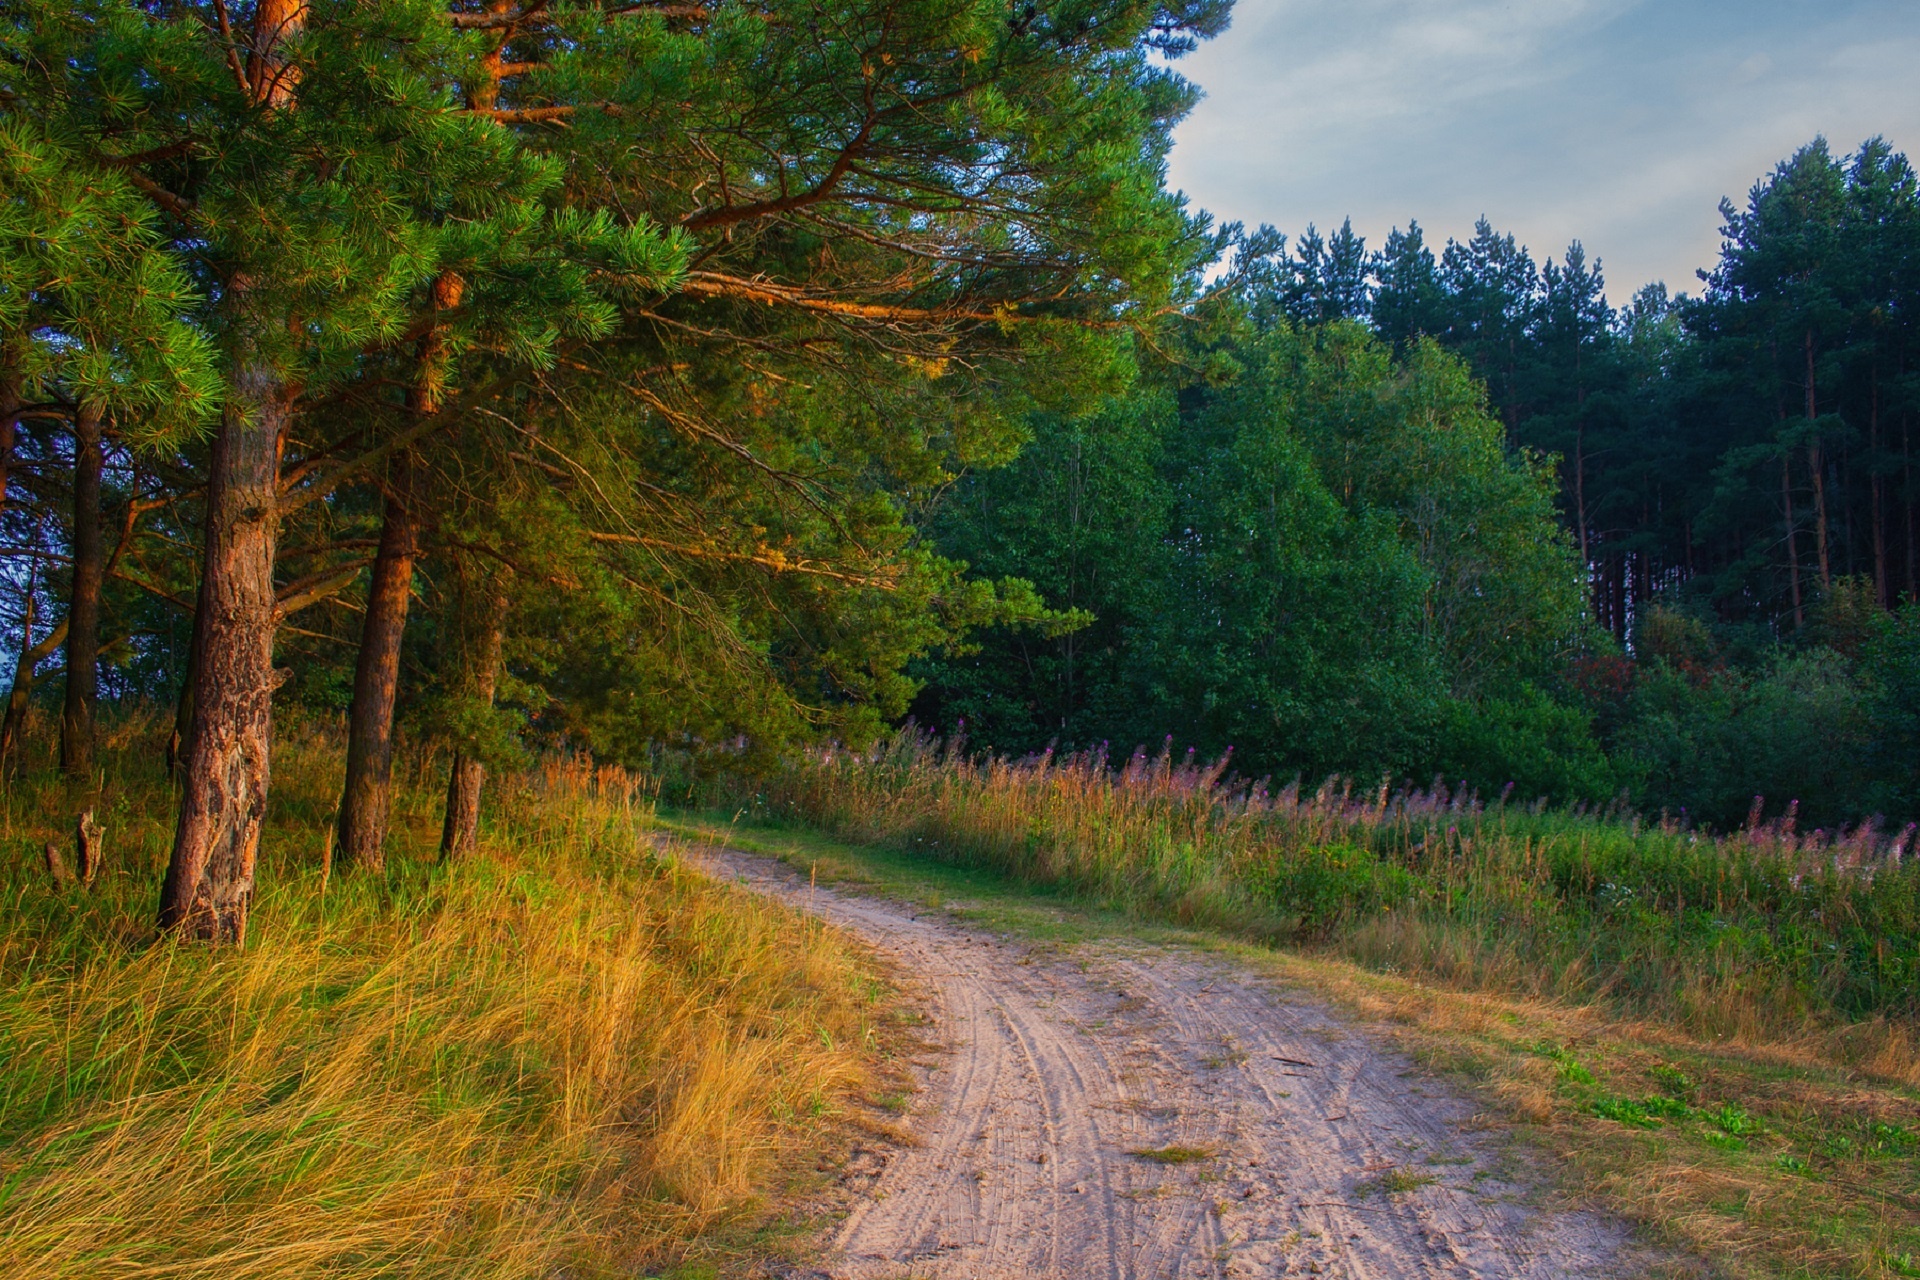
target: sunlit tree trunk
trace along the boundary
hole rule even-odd
[[[473,584],[478,589],[461,601],[462,608],[476,611],[475,622],[462,653],[461,693],[480,707],[491,707],[496,694],[509,601],[505,583],[497,572]],[[445,861],[469,855],[477,845],[481,794],[485,777],[485,763],[466,749],[455,754],[450,773],[440,854]]]
[[[282,373],[248,335],[285,321],[260,302],[258,281],[238,272],[225,282],[225,301],[239,333],[226,406],[211,452],[206,503],[197,645],[192,659],[193,713],[183,752],[183,774],[175,840],[160,901],[159,925],[192,938],[243,945],[270,778],[271,698],[277,684],[271,663],[277,611],[274,582],[280,460],[291,418],[293,393]],[[280,56],[281,46],[304,30],[306,0],[260,0],[254,10],[245,70],[247,91],[262,109],[292,109],[298,71]]]
[[[290,413],[289,392],[274,370],[248,360],[241,365],[212,452],[206,510],[198,646],[193,656],[193,712],[185,746],[181,800],[174,847],[162,893],[160,923],[187,935],[218,942],[243,943],[270,776],[271,697],[276,684],[271,664],[275,621],[274,559],[280,443]]]
[[[98,688],[98,657],[101,599],[105,565],[104,539],[101,524],[101,492],[104,464],[101,414],[96,404],[81,404],[74,418],[74,447],[72,559],[64,699],[61,727],[61,764],[69,780],[81,784],[90,779],[94,768],[95,716]]]
[[[377,869],[385,865],[385,843],[391,815],[393,730],[403,640],[411,599],[414,562],[419,552],[422,495],[416,461],[405,452],[396,458],[383,515],[382,535],[373,568],[356,667],[353,698],[350,711],[345,781],[338,825],[338,857],[343,867]],[[432,414],[439,407],[446,361],[444,337],[436,327],[422,341],[409,406],[416,415]],[[459,305],[463,287],[458,276],[445,272],[434,284],[433,299],[436,310],[450,310]]]
[[[338,825],[338,864],[374,870],[384,867],[384,846],[390,819],[394,708],[396,703],[401,649],[412,591],[413,568],[418,547],[410,460],[398,459],[385,505],[381,538],[372,573],[356,667],[348,734],[345,783]]]

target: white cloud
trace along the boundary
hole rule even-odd
[[[1710,265],[1718,244],[1715,205],[1723,194],[1742,200],[1751,182],[1819,131],[1844,151],[1875,132],[1920,149],[1920,98],[1907,87],[1920,57],[1920,8],[1906,0],[1830,0],[1821,6],[1748,0],[1662,5],[1630,0],[1540,0],[1502,5],[1491,0],[1354,0],[1345,4],[1282,0],[1241,0],[1232,30],[1178,67],[1210,94],[1179,135],[1171,176],[1199,204],[1224,216],[1297,230],[1310,220],[1325,226],[1349,214],[1376,244],[1389,227],[1415,217],[1436,235],[1465,234],[1481,212],[1544,253],[1578,238],[1606,261],[1617,299],[1649,277],[1692,289],[1694,267]]]

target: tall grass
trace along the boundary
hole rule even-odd
[[[1920,996],[1920,873],[1912,863],[1914,831],[1798,832],[1791,814],[1720,837],[1619,813],[1554,810],[1432,788],[1358,790],[1338,778],[1310,793],[1229,780],[1225,763],[1138,754],[1115,769],[1100,755],[971,760],[909,732],[865,754],[830,749],[791,757],[773,774],[730,784],[734,804],[929,856],[992,866],[1024,881],[1067,888],[1109,906],[1331,950],[1370,965],[1477,989],[1605,1003],[1703,1035],[1767,1040],[1819,1036],[1828,1050],[1917,1081],[1909,1024]]]
[[[321,842],[338,784],[338,742],[318,730],[282,734],[258,901],[244,952],[157,939],[149,929],[167,842],[170,797],[146,726],[134,722],[110,746],[99,804],[110,839],[108,867],[92,890],[53,891],[38,860],[43,840],[68,837],[75,799],[44,774],[13,782],[0,807],[0,1273],[17,1280],[89,1277],[522,1277],[634,1275],[753,1201],[816,1115],[862,1081],[874,986],[834,937],[778,908],[685,872],[640,837],[647,806],[633,775],[555,761],[516,785],[476,859],[447,869],[428,860],[437,814],[430,796],[403,794],[397,826],[403,852],[387,875],[322,876]]]

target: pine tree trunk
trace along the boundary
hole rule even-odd
[[[8,482],[17,426],[24,401],[22,381],[16,367],[16,362],[9,357],[4,371],[0,373],[0,512],[6,508]]]
[[[94,766],[95,716],[98,688],[98,657],[101,599],[105,565],[104,539],[101,524],[101,491],[104,463],[101,416],[97,405],[82,404],[75,415],[71,594],[69,603],[65,692],[61,731],[61,764],[70,782],[84,784],[91,778]]]
[[[1878,382],[1876,365],[1872,376],[1869,437],[1871,462],[1870,487],[1875,600],[1883,608],[1891,607],[1892,601],[1889,589],[1884,512],[1884,479],[1879,466],[1880,456]]]
[[[463,609],[478,606],[477,632],[464,648],[463,691],[478,703],[491,708],[496,694],[509,601],[505,585],[497,575],[489,575],[476,585],[485,593],[480,599],[463,599]],[[457,751],[451,767],[441,845],[441,858],[447,862],[469,855],[477,845],[481,794],[485,776],[485,764],[469,751]]]
[[[1920,540],[1917,536],[1915,493],[1913,475],[1909,414],[1902,412],[1903,477],[1906,496],[1905,511],[1905,566],[1906,594],[1910,601],[1920,600],[1920,572],[1916,565],[1916,547]]]
[[[402,646],[412,590],[412,576],[420,535],[420,500],[413,456],[404,452],[395,459],[356,663],[355,687],[350,715],[346,775],[338,827],[338,856],[344,867],[382,868],[391,812],[393,728]],[[448,359],[443,330],[435,324],[421,341],[408,406],[415,415],[431,415],[440,405]],[[434,282],[431,301],[436,312],[459,307],[465,285],[457,274],[445,271]]]
[[[190,734],[194,711],[195,678],[201,646],[204,609],[203,591],[196,589],[194,612],[191,625],[187,666],[177,699],[173,726],[166,749],[166,764],[170,775],[177,774],[184,761],[184,746]]]
[[[292,411],[293,390],[258,351],[244,347],[236,360],[225,412],[211,452],[206,502],[197,644],[192,658],[193,712],[186,743],[176,835],[158,910],[160,927],[194,938],[243,946],[270,778],[272,660],[277,615],[274,576],[280,458]],[[306,0],[260,0],[254,9],[246,56],[246,90],[258,106],[275,110],[293,109],[299,71],[281,57],[282,46],[302,32],[307,16]],[[226,300],[240,329],[274,322],[248,302],[256,284],[243,271],[226,280]]]
[[[1815,357],[1812,331],[1808,330],[1805,337],[1805,413],[1810,433],[1807,449],[1814,496],[1817,561],[1822,589],[1828,589],[1831,584],[1828,517],[1822,451],[1817,436],[1812,435],[1812,425],[1817,419],[1817,389],[1815,379]]]
[[[356,668],[347,747],[346,776],[338,826],[337,859],[342,868],[382,869],[385,865],[384,850],[391,812],[393,725],[402,644],[410,601],[417,536],[409,460],[397,460],[392,492],[386,500],[381,539],[373,568]]]
[[[1790,476],[1790,452],[1782,451],[1781,484],[1785,521],[1785,538],[1787,551],[1790,598],[1795,628],[1799,628],[1805,623],[1802,599],[1793,503]]]
[[[215,942],[243,944],[270,775],[271,698],[276,684],[272,667],[276,599],[273,579],[277,529],[276,508],[280,444],[291,410],[289,389],[269,368],[248,361],[237,370],[229,405],[212,450],[206,513],[198,646],[193,657],[194,708],[184,753],[184,775],[175,842],[163,890],[159,916],[161,927]]]

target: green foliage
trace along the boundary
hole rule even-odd
[[[1549,470],[1538,460],[1509,454],[1463,364],[1425,343],[1399,359],[1358,325],[1296,329],[1282,322],[1221,341],[1234,371],[1222,384],[1176,391],[1149,384],[1087,419],[1036,419],[1034,444],[1011,468],[967,477],[934,511],[930,529],[942,551],[993,572],[1027,577],[1054,606],[1091,611],[1090,627],[1052,639],[996,636],[975,656],[927,665],[930,688],[915,706],[924,723],[967,726],[972,741],[1006,751],[1156,740],[1171,727],[1203,752],[1235,748],[1237,768],[1259,772],[1397,772],[1453,768],[1496,787],[1524,774],[1560,794],[1595,795],[1609,789],[1578,712],[1550,702],[1544,683],[1580,639],[1578,575],[1553,524]],[[1526,763],[1527,734],[1548,738],[1566,757]],[[1496,722],[1513,724],[1513,741],[1502,743]]]
[[[91,403],[123,419],[130,439],[149,446],[205,425],[223,393],[211,340],[195,314],[204,301],[183,260],[164,242],[153,205],[119,171],[91,160],[82,149],[48,129],[49,122],[0,115],[0,332],[7,377],[20,395]]]
[[[1912,1017],[1920,967],[1920,868],[1909,855],[1913,834],[1805,832],[1785,818],[1716,838],[1672,824],[1650,825],[1621,812],[1482,802],[1470,793],[1419,789],[1359,791],[1336,777],[1310,795],[1223,782],[1224,766],[1136,756],[1114,772],[1101,756],[967,761],[908,735],[862,755],[841,751],[793,756],[750,781],[719,779],[708,794],[753,814],[786,817],[913,854],[996,868],[1026,882],[1062,888],[1123,909],[1320,945],[1365,962],[1483,988],[1613,1004],[1624,1012],[1652,1014],[1708,1036],[1803,1033],[1856,1020]],[[1634,1104],[1661,1116],[1667,1102]],[[1738,1136],[1738,1116],[1720,1126]]]

